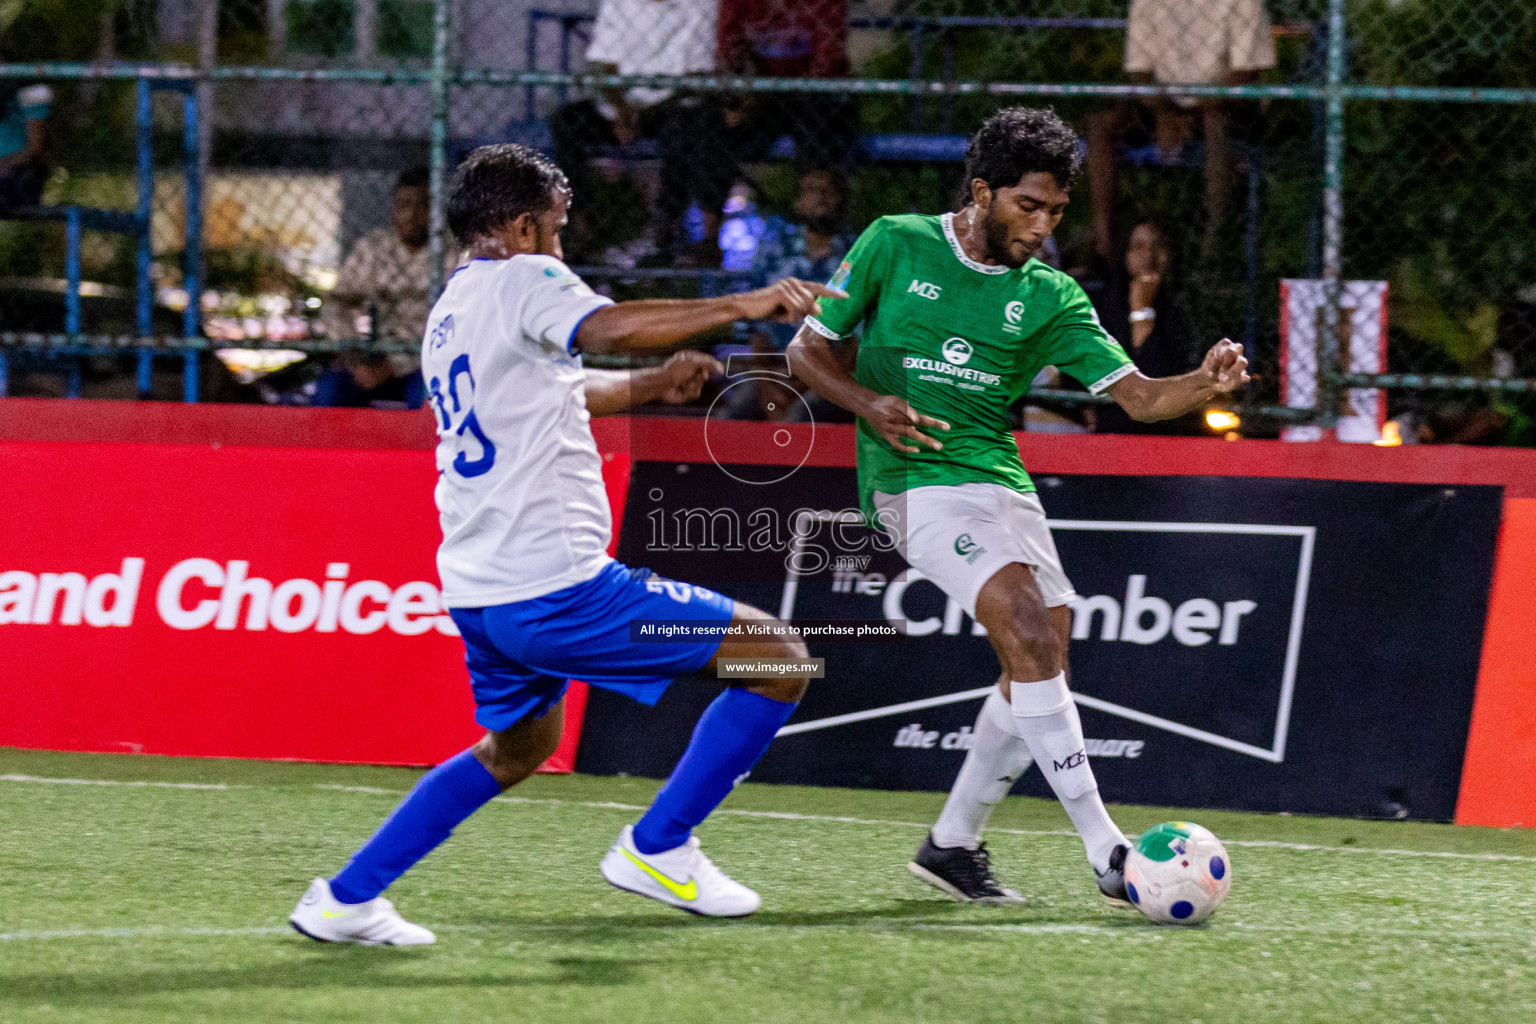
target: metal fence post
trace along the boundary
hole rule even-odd
[[[196,337],[201,332],[201,301],[203,286],[203,190],[206,179],[204,173],[206,166],[201,156],[200,141],[204,133],[203,120],[210,114],[200,101],[200,94],[205,91],[200,84],[186,89],[183,93],[185,168],[185,216],[183,262],[184,288],[188,294],[188,304],[183,313],[183,333],[186,338]]]
[[[1343,88],[1346,72],[1345,0],[1329,0],[1325,120],[1324,197],[1322,271],[1324,286],[1324,328],[1319,339],[1315,417],[1317,423],[1325,429],[1333,429],[1338,419],[1342,378],[1340,336],[1342,296],[1343,172],[1345,133]]]
[[[200,100],[205,95],[211,95],[211,87],[205,77],[184,95],[184,142],[188,151],[185,190],[184,287],[188,294],[188,303],[183,313],[184,344],[192,345],[201,333],[202,325],[201,316],[203,281],[203,263],[202,250],[204,235],[202,190],[204,185],[208,151],[202,141],[212,138],[205,121],[211,121],[211,108]],[[183,402],[197,403],[199,395],[199,348],[183,348]]]
[[[136,328],[141,340],[153,334],[153,301],[151,228],[154,202],[153,127],[151,87],[149,79],[140,76],[136,84],[136,178],[138,197],[136,216],[139,230],[135,241],[136,297]]]
[[[136,81],[136,172],[138,192],[137,216],[139,231],[136,242],[136,326],[141,346],[146,344],[153,331],[152,227],[155,189],[153,155],[153,116],[151,79],[141,76]],[[152,390],[153,353],[150,348],[140,347],[137,352],[136,366],[137,394],[140,399],[149,397]]]
[[[444,196],[446,164],[446,146],[450,108],[449,64],[451,36],[451,0],[434,0],[434,30],[432,70],[430,79],[431,109],[429,204],[429,278],[428,295],[429,303],[435,303],[443,288],[443,263],[446,227]]]
[[[66,208],[66,256],[65,333],[73,339],[82,329],[81,297],[80,292],[82,276],[81,262],[82,236],[82,224],[81,207],[69,204]]]

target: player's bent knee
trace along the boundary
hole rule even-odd
[[[771,698],[788,703],[797,703],[803,696],[809,684],[809,677],[793,677],[775,681],[779,684]],[[808,648],[804,641],[797,636],[785,640],[782,645],[783,649],[778,657],[803,661],[809,658]]]
[[[1004,668],[1013,680],[1030,681],[1052,677],[1061,671],[1061,651],[1058,639],[1050,629],[1038,629],[1031,623],[1015,623],[1014,627],[996,638],[995,644]]]
[[[555,751],[561,737],[560,716],[547,716],[541,719],[527,720],[502,733],[487,733],[474,748],[475,756],[504,789],[512,787],[534,773]]]
[[[803,677],[764,681],[749,688],[751,692],[784,703],[798,703],[803,697],[808,687],[809,680]]]
[[[757,625],[772,627],[771,631],[760,634],[750,632],[721,641],[715,660],[742,658],[803,661],[809,657],[809,651],[803,639],[778,618],[755,607],[737,602],[732,626]],[[808,686],[808,677],[789,674],[785,677],[754,681],[752,685],[743,687],[748,691],[783,703],[798,703]]]

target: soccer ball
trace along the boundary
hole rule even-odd
[[[1124,871],[1128,895],[1132,903],[1152,920],[1163,924],[1194,925],[1206,920],[1223,901],[1229,891],[1231,878],[1230,860],[1221,842],[1207,828],[1187,822],[1164,822],[1144,832],[1126,856]]]

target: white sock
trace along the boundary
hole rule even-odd
[[[934,843],[943,848],[963,847],[974,850],[995,806],[1005,797],[1019,777],[1029,768],[1032,759],[1028,745],[1018,736],[1009,703],[995,688],[983,704],[974,728],[975,741],[968,753],[932,833]]]
[[[1088,761],[1080,719],[1062,673],[1048,680],[1029,682],[1011,681],[1011,708],[1016,727],[1083,840],[1088,859],[1098,873],[1107,870],[1113,847],[1128,842],[1108,814],[1099,795],[1096,781]]]

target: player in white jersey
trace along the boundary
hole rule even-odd
[[[437,501],[444,538],[437,557],[446,605],[463,635],[483,740],[429,772],[378,831],[333,879],[315,879],[289,920],[298,931],[320,940],[410,946],[435,941],[431,931],[403,920],[381,892],[481,805],[534,772],[558,745],[567,680],[575,677],[653,705],[674,678],[711,667],[718,657],[805,658],[799,639],[727,637],[729,624],[777,621],[764,612],[709,590],[626,567],[606,555],[613,527],[589,419],[653,399],[681,402],[697,395],[715,362],[699,352],[680,353],[655,370],[616,372],[585,369],[580,354],[666,346],[739,319],[800,320],[838,290],[790,279],[761,290],[716,299],[615,303],[596,294],[562,263],[560,232],[571,197],[565,174],[545,157],[519,145],[478,148],[459,168],[449,188],[447,220],[471,258],[450,278],[428,321],[421,362],[439,432]],[[738,917],[757,910],[760,897],[713,866],[690,833],[757,762],[806,689],[801,676],[728,689],[702,714],[688,748],[650,808],[634,826],[626,826],[599,866],[610,884],[701,915]],[[636,620],[690,620],[711,626],[714,637],[685,643],[636,643],[630,632]]]

